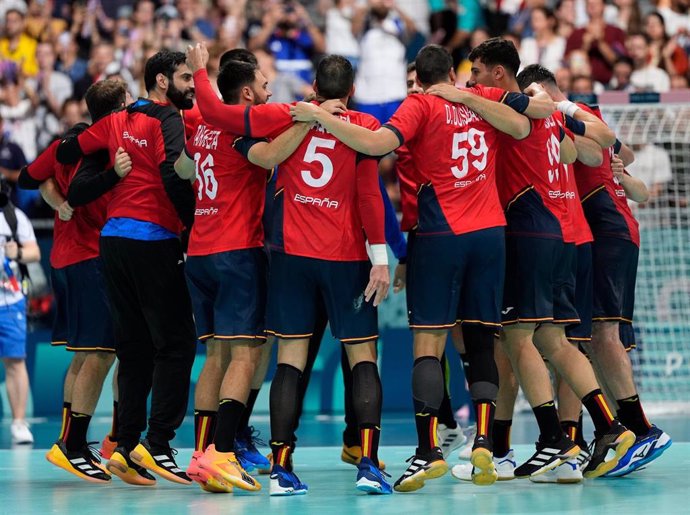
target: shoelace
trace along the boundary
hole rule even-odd
[[[102,455],[100,451],[97,446],[101,442],[93,441],[85,443],[85,450],[87,454],[91,457],[94,462],[101,463]]]
[[[249,444],[255,447],[257,446],[266,446],[266,442],[259,438],[259,436],[262,433],[253,426],[248,426],[247,431]]]

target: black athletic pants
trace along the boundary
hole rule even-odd
[[[137,444],[141,434],[147,427],[147,398],[151,391],[151,411],[148,423],[148,438],[153,447],[167,447],[185,416],[188,401],[191,370],[195,355],[196,338],[191,303],[184,276],[184,260],[179,240],[143,241],[117,237],[102,237],[100,241],[101,254],[115,328],[116,354],[119,360],[118,386],[119,390],[118,416],[119,420],[118,444],[130,452]]]

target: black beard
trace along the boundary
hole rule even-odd
[[[193,99],[186,96],[186,93],[178,89],[170,82],[166,96],[171,102],[174,106],[181,110],[190,110],[193,106]]]

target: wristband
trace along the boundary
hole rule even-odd
[[[388,265],[388,255],[387,251],[386,244],[374,244],[370,246],[371,251],[370,253],[371,261],[374,266],[381,265]]]
[[[574,117],[575,112],[580,109],[575,103],[568,100],[563,100],[558,103],[558,110],[563,113],[571,117]]]

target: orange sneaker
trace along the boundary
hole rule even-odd
[[[186,471],[187,475],[193,480],[199,484],[202,490],[214,493],[227,493],[232,492],[232,485],[229,486],[229,490],[221,485],[219,485],[217,481],[214,481],[210,475],[204,470],[199,467],[198,459],[205,453],[201,451],[194,451],[189,465]]]

